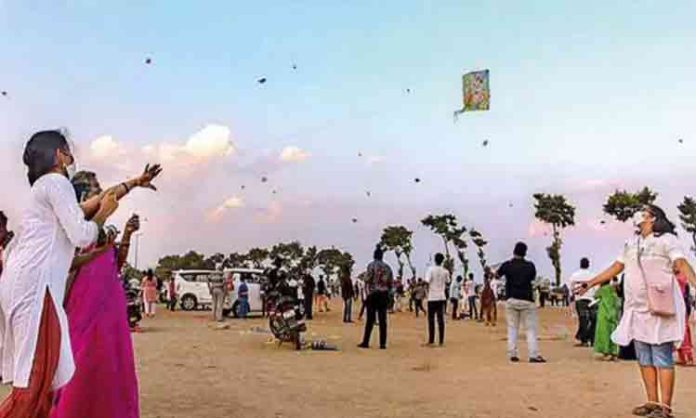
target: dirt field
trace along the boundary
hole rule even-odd
[[[266,322],[260,319],[229,320],[230,330],[214,330],[209,327],[209,312],[170,313],[160,310],[156,319],[143,321],[144,332],[134,335],[140,376],[142,417],[163,417],[520,417],[629,417],[631,407],[644,401],[637,368],[633,363],[605,363],[593,359],[588,349],[574,348],[570,338],[571,320],[559,309],[546,309],[541,314],[541,350],[550,362],[544,365],[508,364],[505,353],[504,325],[493,329],[469,321],[447,322],[446,348],[436,349],[423,347],[426,323],[423,317],[417,320],[409,313],[391,314],[389,349],[364,351],[357,348],[363,323],[342,325],[338,305],[331,313],[317,314],[310,324],[309,338],[323,338],[340,346],[341,352],[295,352],[287,345],[280,348],[256,327],[266,329]],[[678,369],[675,409],[679,417],[696,417],[696,369]],[[526,346],[522,342],[521,358],[526,359]],[[378,336],[375,328],[373,347]]]

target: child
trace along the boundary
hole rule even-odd
[[[615,286],[619,280],[614,279],[611,284],[607,283],[601,286],[594,296],[598,306],[594,345],[594,351],[603,355],[603,360],[616,361],[619,352],[619,348],[611,339],[611,335],[618,325],[619,318],[618,315],[620,302],[616,292]]]
[[[495,307],[495,295],[491,286],[490,278],[486,278],[484,281],[484,287],[481,293],[481,316],[485,321],[485,326],[496,326],[496,319],[494,315],[493,315]]]

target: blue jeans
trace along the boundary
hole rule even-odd
[[[669,342],[660,344],[649,344],[635,340],[634,342],[638,361],[641,367],[653,367],[661,369],[674,369],[673,350],[673,343]]]
[[[352,298],[344,299],[344,301],[343,322],[352,322]]]
[[[246,318],[246,317],[249,312],[249,306],[248,299],[246,298],[240,298],[239,300],[239,304],[238,311],[240,318]]]

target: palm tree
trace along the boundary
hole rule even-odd
[[[453,228],[450,232],[450,240],[453,244],[456,250],[457,256],[462,265],[463,273],[465,279],[468,275],[469,271],[469,261],[466,252],[468,248],[468,244],[465,235],[467,231],[466,227],[463,226],[458,228]]]
[[[680,214],[679,216],[683,227],[687,232],[691,234],[692,239],[693,243],[692,250],[696,255],[696,202],[692,197],[686,196],[683,201],[678,207]]]
[[[562,229],[574,225],[575,207],[569,204],[565,196],[561,195],[550,195],[540,193],[532,195],[536,199],[535,208],[536,210],[535,217],[539,220],[552,226],[553,234],[553,241],[551,246],[547,247],[547,253],[554,267],[556,280],[556,285],[560,286],[562,272],[561,267],[561,252],[562,241],[560,233]]]

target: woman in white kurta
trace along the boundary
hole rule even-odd
[[[0,417],[47,417],[51,404],[51,391],[65,384],[73,374],[74,370],[66,317],[62,306],[68,272],[77,247],[85,247],[97,241],[101,226],[118,206],[115,194],[111,192],[98,202],[100,208],[90,221],[85,220],[85,211],[78,205],[73,188],[67,177],[69,168],[75,163],[65,137],[57,131],[47,131],[34,134],[25,148],[24,161],[28,168],[31,187],[31,201],[21,221],[21,230],[8,254],[0,282],[0,345],[0,361],[3,383],[12,383],[15,389],[0,407]],[[50,370],[37,371],[46,365],[35,364],[35,352],[46,352],[45,347],[38,347],[39,333],[44,321],[53,327],[57,324],[60,328],[41,335],[60,333],[59,346],[49,349],[58,352],[49,354],[53,358],[57,354],[57,364],[50,365]],[[59,340],[53,337],[51,345]]]
[[[672,416],[671,405],[675,378],[672,348],[679,345],[683,339],[685,305],[673,274],[673,268],[684,274],[692,283],[696,284],[696,277],[679,243],[674,231],[675,227],[667,218],[663,210],[653,205],[648,205],[634,216],[634,224],[639,230],[639,234],[627,242],[621,254],[611,267],[590,281],[580,285],[575,292],[582,294],[591,287],[605,283],[624,272],[624,283],[625,299],[623,315],[617,328],[611,337],[617,345],[626,346],[634,341],[639,364],[648,402],[634,409],[634,415],[656,418],[667,418]],[[647,286],[661,285],[672,296],[674,314],[656,313],[651,308]]]

